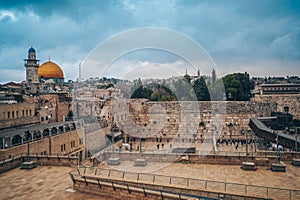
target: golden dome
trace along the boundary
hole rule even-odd
[[[64,75],[62,69],[55,63],[49,60],[41,65],[38,69],[38,78],[64,78]]]

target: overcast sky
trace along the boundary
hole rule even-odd
[[[32,46],[36,49],[38,58],[42,63],[48,60],[48,57],[62,67],[66,79],[75,79],[78,75],[77,65],[83,61],[96,46],[110,37],[121,32],[144,27],[159,27],[174,30],[184,34],[198,42],[207,52],[214,61],[221,75],[234,72],[249,72],[251,76],[300,75],[300,1],[281,0],[221,1],[205,1],[195,0],[169,1],[165,0],[159,1],[79,1],[74,0],[46,1],[35,0],[27,1],[0,0],[0,82],[15,81],[21,81],[25,79],[25,71],[23,59],[27,57],[27,51]],[[142,55],[140,61],[134,54],[129,56],[122,62],[118,61],[110,71],[111,76],[123,69],[130,70],[130,66],[136,66],[138,62],[145,67],[145,63],[153,67],[160,65],[165,66],[174,66],[179,73],[185,73],[185,67],[181,59],[175,56],[169,56],[164,53],[157,57],[167,56],[171,59],[153,59],[157,53],[151,53],[152,59]]]

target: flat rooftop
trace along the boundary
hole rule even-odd
[[[53,166],[39,166],[31,170],[22,170],[18,168],[11,170],[0,175],[0,199],[71,199],[73,200],[88,199],[92,200],[100,198],[96,196],[80,193],[76,191],[72,191],[73,184],[68,173],[75,170],[74,168]],[[287,171],[285,172],[273,172],[265,167],[258,167],[258,170],[254,171],[245,171],[241,169],[239,165],[222,165],[200,164],[186,164],[174,163],[159,169],[158,163],[148,163],[148,165],[157,165],[159,170],[151,172],[157,174],[171,176],[177,176],[190,178],[229,182],[262,186],[300,190],[300,168],[286,163]],[[104,164],[101,164],[99,168],[111,168]],[[132,166],[133,163],[126,163]]]

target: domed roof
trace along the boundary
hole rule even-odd
[[[28,53],[35,53],[35,49],[31,46],[31,47],[28,51]]]
[[[64,75],[62,69],[55,63],[49,60],[41,65],[38,69],[38,78],[64,78]]]

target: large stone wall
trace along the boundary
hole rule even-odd
[[[256,95],[252,100],[253,102],[257,102],[274,103],[277,105],[277,111],[280,112],[284,112],[284,107],[287,106],[289,107],[289,113],[293,115],[294,115],[295,118],[300,119],[300,94],[270,94],[268,95]]]
[[[116,122],[126,134],[128,134],[134,137],[138,137],[138,130],[144,138],[154,137],[174,137],[179,134],[183,137],[191,137],[192,134],[196,132],[198,137],[204,136],[210,129],[214,128],[221,135],[231,135],[240,134],[241,130],[247,130],[248,128],[249,119],[256,116],[270,116],[271,112],[276,112],[276,104],[273,102],[242,101],[230,102],[151,102],[140,99],[136,100],[131,100],[112,102],[112,115]]]

